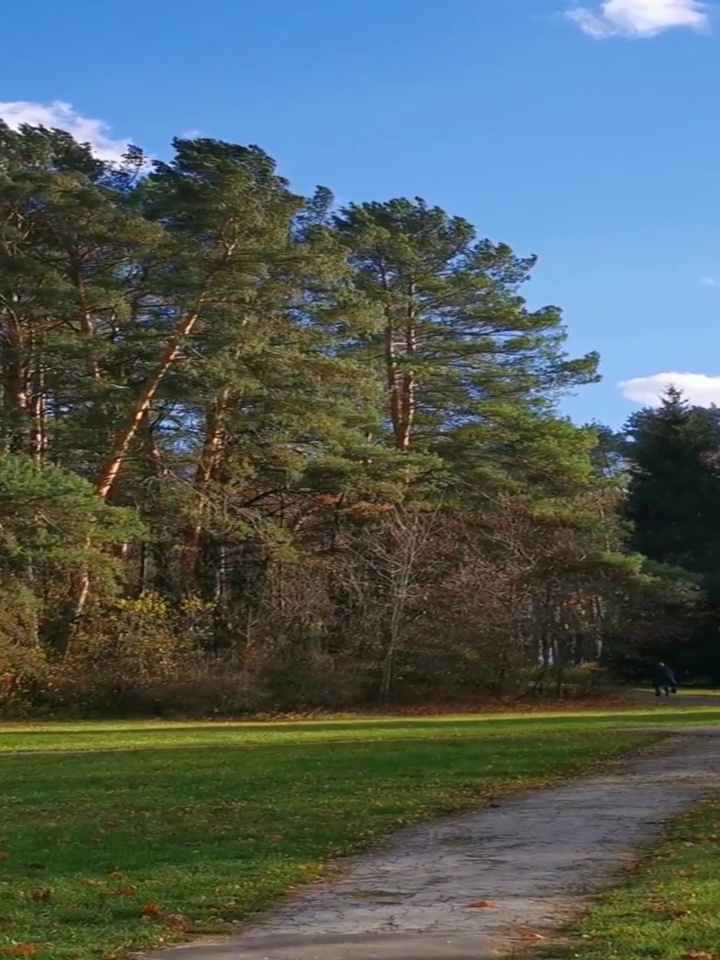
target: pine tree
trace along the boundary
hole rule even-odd
[[[19,133],[0,126],[0,313],[2,347],[2,430],[5,448],[64,463],[92,477],[103,442],[103,435],[118,403],[122,403],[126,391],[119,366],[127,349],[126,323],[137,299],[142,297],[142,277],[139,265],[153,233],[152,227],[128,207],[128,180],[95,158],[63,132],[24,127]]]
[[[691,406],[677,389],[670,388],[658,408],[643,410],[631,417],[626,428],[627,442],[625,449],[630,465],[625,512],[633,527],[631,548],[657,562],[708,576],[715,575],[720,557],[720,410]]]
[[[543,410],[562,390],[596,379],[596,355],[570,361],[563,353],[565,334],[559,310],[553,307],[530,311],[519,292],[536,260],[517,258],[508,246],[478,239],[470,223],[419,200],[396,199],[387,202],[350,205],[334,218],[335,227],[349,251],[350,261],[357,271],[357,285],[376,310],[380,320],[379,330],[357,342],[356,349],[381,372],[387,386],[387,422],[394,446],[402,452],[427,449],[452,430],[474,423],[487,425],[521,406]]]

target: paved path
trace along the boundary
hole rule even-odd
[[[657,697],[652,690],[637,690],[632,693],[633,699],[644,706],[652,706],[661,709],[665,707],[681,708],[685,707],[690,708],[703,707],[709,710],[717,710],[720,705],[720,694],[693,694],[692,688],[687,688],[678,695],[667,697]]]
[[[516,795],[497,806],[447,821],[399,832],[388,849],[344,862],[341,877],[306,889],[235,939],[176,948],[158,955],[163,960],[478,960],[487,960],[528,942],[522,935],[547,933],[581,909],[585,896],[607,886],[619,870],[635,861],[634,848],[657,833],[664,819],[720,789],[720,728],[681,731],[631,763],[618,763],[601,775],[549,789]],[[476,901],[491,901],[491,907],[471,907]]]

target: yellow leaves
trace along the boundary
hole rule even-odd
[[[181,612],[185,615],[191,615],[204,614],[216,609],[213,603],[197,597],[187,597],[180,601]]]
[[[137,598],[131,599],[120,599],[116,601],[115,605],[119,611],[121,611],[142,616],[165,616],[168,612],[168,604],[166,600],[158,594],[148,592]]]
[[[37,944],[27,943],[16,943],[3,948],[1,952],[3,956],[12,957],[30,957],[37,953],[39,948]]]

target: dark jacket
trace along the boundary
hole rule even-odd
[[[676,679],[671,669],[663,664],[657,664],[653,674],[653,682],[656,687],[676,687]]]

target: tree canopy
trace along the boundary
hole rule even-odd
[[[675,637],[696,614],[696,584],[665,590],[669,568],[712,582],[718,538],[715,512],[717,417],[670,395],[660,409],[632,417],[623,440],[601,426],[577,427],[557,411],[564,395],[598,379],[598,356],[570,356],[560,308],[530,308],[522,293],[537,262],[418,197],[337,205],[327,187],[299,196],[262,149],[203,138],[175,140],[169,160],[150,160],[133,147],[122,165],[102,161],[63,131],[0,125],[0,553],[10,614],[0,619],[0,657],[9,665],[2,709],[12,712],[46,703],[87,712],[123,702],[123,709],[248,710],[282,706],[330,706],[397,696],[499,692],[552,676],[560,690],[572,669],[597,660],[636,616]]]

